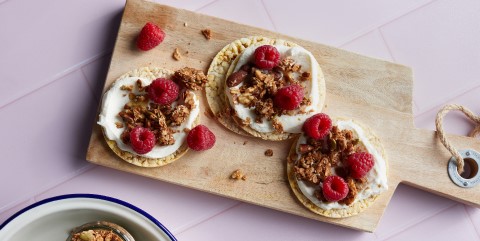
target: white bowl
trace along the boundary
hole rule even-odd
[[[102,220],[115,223],[127,229],[137,241],[176,241],[175,237],[156,219],[144,211],[124,201],[110,197],[93,194],[69,194],[67,195],[57,196],[40,201],[29,206],[16,213],[0,225],[0,241],[24,241],[28,240],[47,241],[63,241],[67,239],[71,230],[76,227],[89,222]]]

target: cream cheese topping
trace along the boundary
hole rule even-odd
[[[339,120],[336,124],[340,130],[346,129],[351,130],[358,136],[359,140],[365,147],[369,153],[373,155],[375,162],[372,168],[365,177],[367,178],[367,185],[364,189],[360,190],[355,198],[354,203],[367,198],[373,195],[377,195],[387,190],[388,189],[387,178],[386,161],[369,140],[363,129],[351,120]],[[325,210],[334,209],[345,209],[349,207],[348,205],[340,204],[337,202],[322,202],[313,194],[318,188],[305,182],[297,179],[297,183],[302,193],[313,203],[317,206]],[[305,135],[302,135],[299,139],[296,146],[297,154],[297,162],[300,158],[299,149],[300,144],[306,144],[307,140]],[[331,173],[335,173],[334,167]],[[321,182],[319,186],[323,185]]]
[[[130,101],[126,91],[120,90],[121,86],[135,85],[136,81],[139,80],[142,82],[142,86],[148,86],[154,80],[150,79],[137,77],[125,77],[115,81],[112,87],[104,94],[101,107],[101,112],[97,123],[103,127],[105,135],[109,140],[113,140],[121,150],[136,154],[137,155],[149,158],[163,158],[175,152],[185,141],[187,134],[183,130],[186,128],[192,129],[196,118],[199,114],[199,101],[195,93],[191,91],[195,104],[195,108],[191,110],[187,119],[179,126],[171,128],[176,132],[173,135],[175,142],[173,145],[162,146],[156,145],[154,147],[150,152],[141,155],[134,152],[130,145],[123,143],[120,137],[126,127],[117,128],[115,124],[117,122],[123,122],[118,113],[123,110],[124,105]],[[138,90],[134,90],[132,93],[139,94]],[[174,107],[178,102],[173,102]]]
[[[280,60],[290,56],[297,64],[301,65],[302,71],[307,71],[311,73],[312,80],[305,81],[305,97],[310,98],[311,104],[305,110],[306,114],[299,114],[291,116],[287,115],[283,115],[275,118],[282,124],[284,132],[291,133],[300,133],[301,131],[302,123],[308,118],[314,114],[321,111],[321,107],[319,105],[323,93],[319,93],[319,81],[323,81],[323,79],[319,80],[318,76],[321,71],[315,58],[310,52],[300,46],[290,47],[283,45],[274,45],[280,53]],[[231,88],[225,88],[225,93],[229,100],[230,104],[236,112],[239,118],[244,121],[251,119],[249,126],[258,132],[265,133],[273,132],[275,130],[273,127],[272,122],[265,119],[260,123],[255,122],[256,115],[254,111],[254,107],[249,108],[241,104],[235,104],[233,100],[233,95],[229,92],[233,89],[238,89],[244,84],[243,83]],[[244,49],[236,64],[230,67],[230,73],[238,71],[243,65],[253,61],[254,52],[259,45],[255,45]],[[299,77],[294,75],[295,78]]]

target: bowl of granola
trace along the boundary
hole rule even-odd
[[[0,225],[0,240],[5,241],[36,240],[71,240],[75,233],[82,234],[87,238],[95,237],[101,235],[112,235],[112,232],[119,237],[127,237],[124,233],[130,235],[128,240],[145,240],[176,241],[176,239],[170,232],[170,231],[151,215],[139,208],[127,202],[114,198],[106,196],[93,194],[67,194],[46,199],[35,203],[21,210],[13,215]],[[101,230],[107,230],[103,234]]]

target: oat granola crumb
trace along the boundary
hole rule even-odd
[[[264,154],[266,155],[264,156],[269,156],[269,157],[273,156],[273,150],[271,149],[267,149]]]
[[[188,23],[186,22],[184,22],[184,27],[188,27]]]
[[[209,29],[203,29],[201,32],[207,40],[210,40],[212,36],[211,30]]]
[[[178,48],[175,48],[175,49],[172,55],[172,58],[176,60],[177,61],[179,61],[182,57],[180,53]]]

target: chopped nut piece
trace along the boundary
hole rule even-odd
[[[116,127],[119,128],[123,128],[124,126],[124,124],[120,122],[115,122]]]
[[[269,156],[269,157],[273,156],[273,150],[271,149],[267,149],[264,154],[265,156]]]
[[[201,32],[207,40],[210,40],[212,36],[211,30],[209,29],[203,29]]]
[[[132,91],[133,90],[133,86],[131,85],[125,86],[127,85],[122,85],[120,88],[120,90],[128,91]]]
[[[182,57],[180,53],[178,48],[175,48],[175,49],[172,55],[173,59],[176,59],[174,60],[179,61]]]
[[[314,148],[313,146],[306,144],[300,144],[299,146],[299,150],[300,154],[304,154],[313,150]]]

